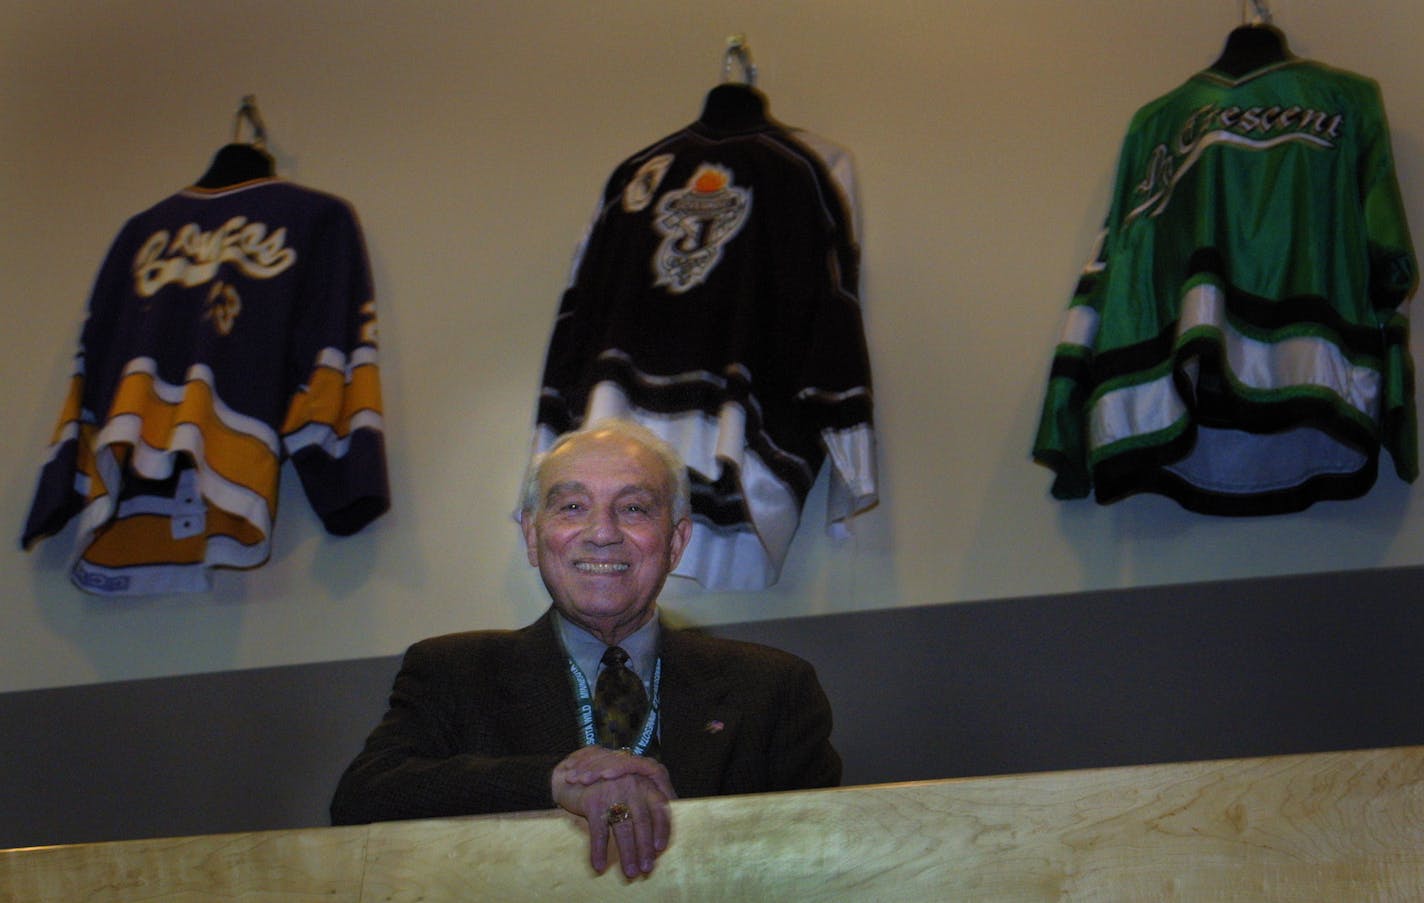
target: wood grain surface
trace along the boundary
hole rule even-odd
[[[1424,900],[1424,747],[1405,748],[856,787],[817,791],[675,802],[673,843],[650,877],[629,883],[613,868],[600,877],[591,873],[581,822],[559,812],[0,851],[0,901],[275,901],[662,900],[1211,900]]]

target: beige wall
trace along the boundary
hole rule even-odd
[[[0,1],[0,299],[4,429],[0,433],[0,524],[17,537],[65,386],[90,280],[124,218],[194,179],[229,134],[240,95],[257,94],[282,175],[349,198],[363,217],[377,284],[395,510],[357,538],[327,539],[289,481],[271,564],[250,574],[223,574],[211,595],[112,601],[83,596],[64,577],[71,532],[25,556],[11,543],[0,552],[0,691],[394,653],[419,636],[474,626],[516,626],[539,613],[544,598],[510,521],[545,342],[571,253],[606,175],[622,157],[694,118],[718,75],[725,36],[746,32],[776,117],[832,137],[856,152],[864,213],[864,290],[882,449],[882,502],[844,546],[823,537],[819,490],[779,585],[763,594],[710,594],[682,584],[665,593],[666,605],[691,622],[714,623],[1116,587],[1424,563],[1424,506],[1387,468],[1369,497],[1270,520],[1208,520],[1151,497],[1107,508],[1050,501],[1047,473],[1027,458],[1058,320],[1104,209],[1119,141],[1133,111],[1211,61],[1242,13],[1239,1],[1094,0],[575,2],[66,2]],[[1424,227],[1424,61],[1410,37],[1424,34],[1424,8],[1412,0],[1336,3],[1278,0],[1270,4],[1296,52],[1377,77],[1384,91],[1410,217]]]

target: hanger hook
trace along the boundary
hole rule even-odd
[[[732,70],[734,62],[740,67],[742,80],[748,87],[754,87],[756,82],[757,69],[752,59],[745,35],[738,33],[730,35],[727,39],[727,48],[724,53],[722,81],[727,82],[732,80]]]
[[[1264,25],[1269,26],[1273,24],[1272,17],[1267,0],[1243,0],[1243,23],[1247,25]]]
[[[265,126],[257,107],[255,95],[250,94],[243,96],[241,104],[235,116],[233,142],[239,142],[243,121],[246,120],[252,128],[253,137],[250,143],[259,148],[264,148],[267,136]]]

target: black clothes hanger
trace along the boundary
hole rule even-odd
[[[736,131],[760,127],[768,124],[767,101],[764,95],[755,88],[756,68],[751,58],[744,36],[738,34],[728,37],[728,46],[723,58],[723,82],[708,93],[699,122],[717,130]],[[731,79],[733,63],[740,66],[743,81],[734,83]]]
[[[237,111],[234,128],[234,140],[220,149],[214,157],[208,169],[196,183],[199,188],[221,188],[256,179],[271,177],[274,173],[274,158],[265,150],[266,130],[256,106],[255,95],[246,95]],[[252,126],[253,138],[250,143],[238,142],[244,120]]]
[[[256,179],[271,177],[274,173],[274,160],[268,152],[251,144],[231,143],[221,148],[214,157],[208,169],[196,183],[199,188],[221,188]]]
[[[1220,57],[1211,65],[1212,69],[1234,77],[1239,77],[1270,64],[1283,61],[1292,58],[1284,34],[1272,25],[1248,25],[1235,28],[1229,35]]]
[[[1243,25],[1236,28],[1230,33],[1221,55],[1209,68],[1237,78],[1268,65],[1290,59],[1292,55],[1287,45],[1284,34],[1274,26],[1267,0],[1248,0],[1254,11],[1254,19],[1247,9],[1248,3],[1243,0]]]
[[[768,125],[767,101],[762,93],[750,85],[727,83],[714,87],[707,95],[700,119],[701,123],[720,130],[736,131]]]

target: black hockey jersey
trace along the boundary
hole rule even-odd
[[[268,559],[282,460],[290,457],[315,511],[332,534],[354,533],[389,507],[376,350],[376,319],[366,253],[354,212],[338,198],[269,177],[217,190],[187,188],[134,217],[122,228],[101,268],[91,296],[71,385],[21,540],[26,548],[78,516],[79,555],[71,575],[78,586],[101,595],[206,590],[213,566],[252,568]]]
[[[547,448],[558,434],[608,416],[631,417],[653,430],[683,453],[692,477],[694,531],[677,572],[713,589],[758,589],[776,582],[807,495],[827,454],[832,464],[828,519],[836,526],[877,500],[870,372],[858,295],[858,251],[849,204],[821,158],[791,131],[764,118],[714,125],[705,117],[629,158],[612,174],[562,300],[549,346],[537,416],[536,449]]]

